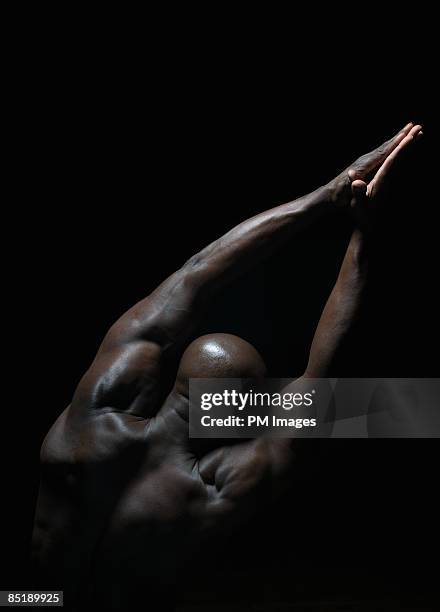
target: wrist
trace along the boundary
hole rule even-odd
[[[345,209],[349,207],[352,195],[351,190],[351,181],[347,172],[345,171],[333,179],[325,186],[328,194],[328,202],[336,209]]]
[[[352,234],[349,246],[349,250],[351,258],[354,264],[359,268],[365,268],[368,258],[368,236],[366,232],[359,228],[355,228]]]
[[[306,210],[311,208],[321,210],[321,212],[332,212],[336,208],[328,205],[334,201],[336,190],[333,181],[318,188],[314,191],[292,202],[297,210],[303,208]]]

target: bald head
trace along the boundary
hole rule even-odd
[[[176,387],[183,394],[188,395],[188,378],[260,378],[266,375],[266,367],[262,358],[258,352],[251,344],[239,337],[231,334],[216,333],[202,336],[193,341],[186,349],[181,359],[177,376]]]

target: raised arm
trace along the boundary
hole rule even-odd
[[[129,310],[109,330],[93,363],[79,384],[71,407],[93,406],[145,415],[154,412],[165,392],[165,376],[161,376],[164,360],[177,364],[181,352],[209,302],[217,290],[233,278],[247,270],[320,215],[331,214],[339,208],[349,207],[352,196],[351,183],[353,176],[363,178],[379,168],[389,156],[402,145],[412,128],[410,123],[393,138],[367,155],[362,156],[326,185],[308,195],[260,214],[242,223],[191,258],[152,293]]]
[[[299,230],[321,215],[330,214],[339,207],[348,207],[351,199],[351,176],[362,179],[377,169],[407,136],[413,125],[408,123],[396,136],[374,151],[361,157],[328,184],[306,196],[264,212],[242,223],[191,258],[149,296],[137,304],[120,319],[109,332],[104,346],[136,340],[148,340],[164,348],[177,344],[186,339],[208,299],[223,285],[252,266],[271,253]]]
[[[371,217],[374,210],[374,201],[391,166],[402,150],[421,134],[421,126],[415,125],[384,162],[378,172],[368,185],[354,172],[350,170],[349,175],[353,180],[352,187],[352,199],[350,204],[357,222],[357,227],[353,232],[335,285],[321,315],[312,343],[305,376],[317,378],[332,376],[338,352],[344,341],[350,333],[357,319],[367,281],[368,254],[370,235]]]
[[[322,378],[334,375],[332,368],[336,361],[339,350],[352,329],[358,315],[366,285],[368,260],[368,239],[364,232],[359,229],[355,229],[352,234],[339,274],[337,281],[327,301],[319,321],[312,343],[305,377]]]

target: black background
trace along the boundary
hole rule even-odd
[[[438,376],[438,196],[434,146],[430,57],[427,47],[409,48],[389,58],[379,80],[378,66],[383,64],[383,46],[377,58],[359,55],[359,41],[352,37],[339,55],[330,57],[331,37],[318,44],[318,34],[311,31],[307,45],[281,51],[272,59],[243,47],[240,57],[227,53],[229,42],[220,37],[215,56],[205,56],[205,47],[189,41],[166,57],[166,45],[124,50],[97,43],[84,54],[81,37],[39,39],[36,53],[26,52],[19,71],[20,93],[12,92],[17,105],[16,136],[11,158],[20,167],[13,213],[14,239],[9,258],[13,289],[8,293],[16,318],[18,356],[14,356],[14,402],[6,411],[14,424],[3,429],[3,446],[12,443],[4,473],[8,492],[2,503],[11,516],[5,524],[3,588],[29,588],[27,550],[38,483],[38,449],[54,418],[66,405],[110,324],[195,252],[244,218],[310,191],[331,178],[357,156],[375,147],[410,120],[424,124],[425,136],[394,170],[375,245],[367,312],[340,375],[377,376]],[[252,597],[264,583],[268,600],[272,591],[287,589],[292,599],[351,595],[361,598],[434,595],[438,548],[438,446],[436,440],[346,440],[326,444],[310,440],[313,470],[299,477],[291,496],[260,522],[257,541],[244,531],[235,564],[220,575],[229,575],[235,597]],[[259,347],[273,376],[300,375],[314,327],[335,277],[349,236],[350,222],[339,217],[312,227],[219,297],[199,331],[224,331],[240,334]]]

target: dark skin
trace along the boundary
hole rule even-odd
[[[42,473],[33,540],[34,558],[45,586],[62,585],[71,601],[90,601],[94,596],[107,597],[106,609],[127,608],[133,596],[148,589],[150,600],[156,595],[162,600],[181,575],[188,557],[212,550],[216,542],[252,513],[261,500],[270,500],[288,486],[295,455],[295,440],[261,438],[226,446],[221,439],[208,449],[188,437],[188,380],[192,377],[262,377],[266,366],[257,351],[244,340],[227,334],[214,334],[197,339],[188,346],[191,335],[216,293],[232,279],[249,269],[320,216],[336,214],[340,208],[354,213],[358,221],[345,255],[339,277],[324,309],[312,343],[307,368],[297,385],[311,377],[324,377],[330,374],[339,348],[351,329],[360,305],[366,277],[367,247],[365,217],[395,157],[420,134],[421,127],[410,124],[379,148],[357,160],[328,184],[304,197],[262,213],[241,224],[190,259],[151,294],[124,314],[107,333],[93,362],[79,384],[69,407],[61,414],[46,437],[41,450]]]

